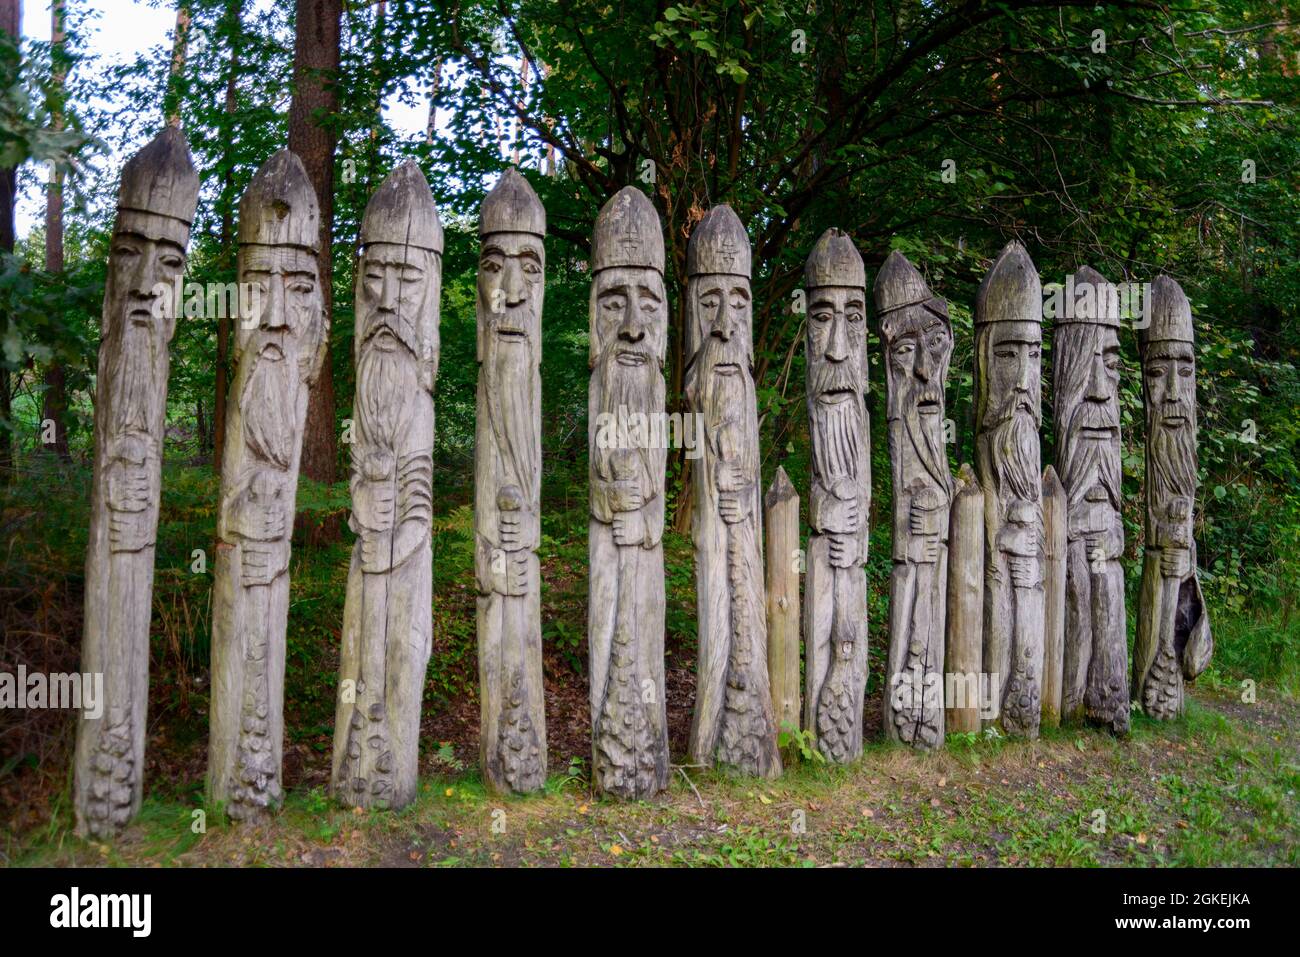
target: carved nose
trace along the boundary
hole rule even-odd
[[[261,325],[267,329],[282,329],[288,326],[284,302],[284,283],[283,276],[279,274],[273,274],[269,279],[267,286],[267,300],[262,314],[263,318]]]
[[[1166,389],[1165,402],[1178,402],[1180,399],[1180,387],[1178,371],[1176,363],[1171,362],[1166,376]]]
[[[513,259],[507,258],[504,266],[503,287],[505,302],[508,306],[516,306],[522,304],[526,298],[526,284],[524,280],[523,272],[518,263]]]
[[[847,338],[843,320],[837,317],[832,320],[832,331],[824,355],[827,360],[833,362],[841,362],[848,358]]]
[[[1106,371],[1104,361],[1101,356],[1095,356],[1091,366],[1088,384],[1087,398],[1097,401],[1105,401],[1109,398],[1106,377]]]
[[[385,269],[381,289],[380,299],[378,307],[381,312],[395,312],[397,303],[397,289],[400,279],[392,274],[389,270]]]
[[[1021,393],[1029,393],[1032,383],[1031,377],[1033,371],[1030,363],[1026,355],[1022,355],[1019,359],[1019,375],[1016,390]]]
[[[619,326],[618,335],[620,340],[631,343],[637,343],[645,339],[645,329],[629,311]]]
[[[917,354],[917,359],[915,364],[914,373],[918,380],[928,383],[932,377],[931,360],[929,354],[924,348],[919,348]]]
[[[151,300],[155,298],[153,288],[157,281],[158,272],[154,256],[148,248],[138,258],[139,260],[131,278],[131,291],[137,295],[146,297]]]

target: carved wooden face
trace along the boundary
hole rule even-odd
[[[1148,345],[1143,371],[1145,380],[1148,423],[1170,430],[1195,429],[1195,364],[1193,348],[1190,343],[1171,341],[1159,341]]]
[[[724,275],[706,274],[690,278],[688,285],[688,305],[692,314],[690,318],[696,337],[695,347],[709,358],[713,370],[723,374],[734,374],[749,366],[752,360],[752,300],[749,280],[743,277]]]
[[[433,283],[434,257],[424,249],[389,243],[372,243],[364,249],[360,263],[360,278],[357,295],[359,336],[363,345],[371,343],[383,351],[392,351],[402,344],[414,356],[420,356],[420,331]]]
[[[545,263],[543,242],[539,237],[525,233],[493,233],[484,237],[480,254],[477,288],[480,322],[488,327],[486,331],[499,338],[523,338],[538,342],[543,301]]]
[[[1028,321],[991,323],[980,330],[986,338],[986,352],[983,358],[987,375],[983,424],[985,428],[1007,420],[1014,412],[1028,412],[1038,423],[1041,418],[1041,327],[1039,323]]]
[[[662,365],[666,345],[667,315],[667,298],[663,279],[656,269],[644,267],[614,267],[597,273],[592,286],[591,312],[592,362],[612,360],[623,366],[634,367],[649,362]]]
[[[952,332],[942,319],[923,307],[910,307],[910,314],[885,340],[889,394],[889,417],[894,418],[910,414],[913,410],[925,420],[941,420],[944,407],[944,390],[953,344]]]
[[[247,244],[239,249],[239,281],[250,284],[254,299],[260,306],[255,328],[265,331],[286,332],[292,335],[300,335],[319,320],[322,308],[316,259],[310,251],[290,246],[271,246]],[[253,330],[245,329],[249,321],[240,322],[240,332],[247,333]]]
[[[162,313],[163,321],[157,328],[168,341],[171,337],[179,304],[171,302],[175,280],[183,273],[186,259],[184,249],[173,241],[148,234],[141,229],[119,229],[113,238],[108,266],[106,301],[111,305],[107,317],[112,324],[106,333],[111,334],[121,329],[119,323],[128,322],[135,327],[155,327],[155,312]],[[157,286],[168,286],[168,292],[160,295]]]
[[[1082,323],[1067,323],[1058,328],[1055,341],[1055,386],[1063,441],[1089,441],[1108,442],[1119,435],[1118,391],[1121,362],[1117,330],[1113,327]]]
[[[810,395],[825,398],[850,392],[859,394],[865,390],[867,361],[866,348],[865,296],[863,289],[847,287],[816,287],[809,291],[807,339]]]

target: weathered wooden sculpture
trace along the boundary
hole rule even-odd
[[[234,344],[235,375],[230,390],[218,516],[212,616],[212,685],[208,780],[209,798],[224,804],[231,819],[255,820],[280,801],[281,792],[284,663],[289,590],[290,542],[308,391],[324,360],[327,329],[318,277],[319,215],[314,190],[297,155],[281,149],[257,172],[240,201],[238,278],[255,290],[260,309],[240,318]]]
[[[545,210],[527,181],[513,168],[508,170],[482,203],[479,228],[481,243],[477,290],[478,364],[475,481],[477,620],[481,707],[480,754],[485,781],[496,791],[522,793],[542,788],[546,774],[546,743],[541,646],[539,545],[541,464],[541,326],[544,285]]]
[[[984,671],[997,679],[1001,692],[1000,720],[1004,730],[1013,735],[1036,737],[1039,731],[1044,650],[1044,561],[1039,432],[1041,420],[1041,327],[1043,302],[1039,277],[1025,249],[1015,240],[1004,248],[978,290],[975,313],[977,467],[985,501],[985,571],[983,649]]]
[[[1076,308],[1057,318],[1053,343],[1053,383],[1057,447],[1057,471],[1066,497],[1066,609],[1061,713],[1068,720],[1086,719],[1121,734],[1129,729],[1124,577],[1120,562],[1125,542],[1120,508],[1122,475],[1119,400],[1120,359],[1118,290],[1086,265],[1074,275],[1074,288],[1082,292]]]
[[[667,296],[663,277],[664,245],[658,214],[644,194],[630,185],[621,190],[603,206],[595,225],[592,249],[593,281],[590,300],[589,472],[591,515],[589,526],[590,585],[588,627],[594,780],[602,790],[634,799],[650,796],[666,787],[670,774],[664,689],[665,601],[662,546],[666,448],[651,435],[651,423],[664,414],[665,386],[661,370],[667,343]],[[612,422],[627,422],[627,429],[610,427]]]
[[[946,302],[932,293],[919,272],[897,250],[888,256],[876,278],[874,297],[880,324],[888,388],[887,411],[894,500],[893,567],[891,575],[888,674],[884,697],[884,727],[889,738],[926,750],[942,744],[944,733],[944,673],[948,559],[949,517],[953,488],[944,435],[945,383],[954,342]]]
[[[331,787],[336,799],[349,807],[400,808],[416,797],[421,703],[432,638],[432,452],[435,423],[433,393],[440,351],[439,318],[443,233],[430,188],[415,161],[406,160],[387,177],[370,200],[360,225],[355,302],[356,393],[351,451],[351,529],[357,534],[348,574],[334,734]]]
[[[766,580],[768,641],[767,662],[774,717],[778,732],[798,733],[801,722],[801,689],[800,685],[801,645],[800,580],[803,567],[799,515],[799,497],[783,467],[779,467],[765,496]],[[784,763],[793,760],[798,754],[798,748],[791,739],[781,750]]]
[[[1140,331],[1147,432],[1146,445],[1146,539],[1133,666],[1133,694],[1150,716],[1169,720],[1183,713],[1185,681],[1194,680],[1208,665],[1213,652],[1213,640],[1198,576],[1193,525],[1197,476],[1197,412],[1191,307],[1178,284],[1162,275],[1152,285],[1149,327]]]
[[[95,413],[95,456],[85,580],[85,616],[81,671],[104,675],[104,706],[99,718],[78,720],[74,788],[78,832],[102,839],[113,838],[139,810],[142,793],[149,664],[149,634],[169,364],[168,346],[174,334],[178,303],[172,301],[173,284],[182,272],[200,184],[180,129],[167,128],[126,163],[122,173],[102,311]]]
[[[1061,724],[1066,610],[1066,528],[1067,520],[1066,493],[1054,467],[1049,464],[1044,470],[1041,483],[1044,525],[1044,659],[1040,719],[1041,727],[1057,727]]]
[[[869,422],[865,402],[868,368],[865,313],[865,269],[850,237],[833,227],[820,237],[805,265],[807,308],[807,403],[812,446],[812,465],[805,607],[806,676],[805,727],[814,731],[820,752],[831,761],[845,764],[860,757],[863,737],[863,704],[867,674],[866,563],[870,498]]]
[[[693,464],[695,511],[693,516],[699,633],[698,676],[689,751],[692,764],[728,766],[750,775],[773,777],[782,772],[767,667],[766,603],[762,549],[762,513],[756,393],[752,373],[752,313],[749,240],[737,215],[726,205],[711,208],[695,228],[687,247],[685,394],[690,410],[702,417],[701,456]]]

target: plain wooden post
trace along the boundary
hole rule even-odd
[[[949,733],[978,732],[981,724],[979,702],[983,686],[982,661],[983,588],[984,570],[984,494],[971,466],[963,463],[955,483],[950,516],[947,627],[945,679],[946,726]],[[959,690],[964,697],[961,707],[954,707],[955,698],[950,696],[951,690]]]
[[[783,468],[779,467],[765,498],[767,621],[768,627],[767,661],[774,714],[778,730],[799,731],[801,706],[800,693],[800,568],[799,497]],[[790,762],[797,756],[798,748],[791,744],[782,750],[783,761]]]
[[[1044,521],[1045,583],[1045,611],[1044,664],[1041,724],[1045,727],[1058,727],[1061,721],[1063,680],[1066,579],[1066,500],[1065,491],[1053,467],[1049,465],[1044,472],[1042,486]]]

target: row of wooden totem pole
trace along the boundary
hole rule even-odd
[[[1039,473],[1042,289],[1028,254],[1014,242],[996,260],[975,304],[978,462],[953,479],[944,444],[944,387],[953,341],[947,308],[901,254],[890,254],[874,285],[887,375],[894,523],[885,724],[890,737],[924,749],[943,742],[946,705],[962,726],[977,712],[944,701],[944,671],[995,678],[995,717],[1008,733],[1035,736],[1042,716],[1082,716],[1123,732],[1130,713],[1121,553],[1117,306],[1058,322],[1054,365],[1059,478]],[[426,178],[407,160],[380,185],[361,221],[357,275],[350,526],[357,535],[347,582],[331,780],[334,795],[348,806],[401,807],[416,796],[421,699],[431,647],[433,395],[438,366],[442,228]],[[282,149],[258,171],[239,203],[238,276],[260,305],[236,324],[214,567],[208,793],[235,820],[256,820],[280,802],[291,527],[308,392],[326,357],[327,328],[316,258],[322,253],[317,198],[297,156]],[[124,166],[110,254],[97,382],[94,471],[82,669],[105,673],[104,716],[78,722],[75,803],[81,832],[111,838],[138,812],[142,794],[151,602],[170,341],[178,305],[158,298],[182,274],[199,185],[183,135],[169,127]],[[662,226],[647,196],[630,186],[609,199],[596,220],[590,263],[590,696],[594,785],[621,797],[647,797],[667,787],[670,770],[664,685],[664,442],[606,442],[598,424],[607,416],[663,414],[668,310]],[[779,681],[769,676],[767,570],[789,559],[790,534],[764,552],[748,235],[733,211],[718,205],[699,222],[687,246],[686,402],[702,424],[702,456],[692,465],[700,659],[689,760],[769,777],[782,772],[773,692],[790,697],[788,655]],[[482,774],[495,791],[524,793],[542,788],[547,773],[540,620],[540,364],[546,212],[524,177],[510,169],[483,202],[479,225],[475,510]],[[867,663],[866,575],[870,489],[865,268],[850,237],[831,228],[806,262],[808,411],[813,457],[804,607],[805,727],[828,760],[847,763],[861,754]],[[1176,283],[1155,282],[1150,326],[1141,332],[1147,417],[1147,531],[1132,695],[1157,718],[1180,713],[1184,683],[1206,667],[1212,647],[1197,578],[1192,528],[1196,430],[1191,311]],[[1106,286],[1087,269],[1077,279]]]

